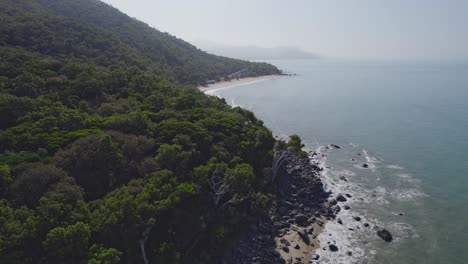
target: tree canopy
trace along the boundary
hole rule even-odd
[[[174,263],[179,262],[204,263],[216,260],[231,236],[236,235],[240,227],[249,221],[268,200],[266,168],[271,167],[274,139],[270,131],[249,111],[228,106],[223,99],[204,95],[194,85],[208,79],[223,77],[233,72],[246,69],[248,75],[272,74],[280,72],[272,65],[231,59],[208,54],[187,43],[168,34],[157,31],[101,2],[93,0],[32,0],[28,1],[0,0],[0,263],[141,263],[144,255],[155,263]]]

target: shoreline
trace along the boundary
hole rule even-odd
[[[299,157],[289,151],[285,157],[286,164],[279,169],[277,178],[273,183],[277,190],[277,196],[255,223],[252,223],[236,242],[228,249],[223,259],[226,264],[249,263],[309,263],[320,258],[315,253],[322,246],[318,238],[327,222],[335,218],[338,210],[334,204],[329,204],[330,195],[324,188],[320,175],[322,170],[316,162],[309,157]]]
[[[197,88],[201,91],[205,93],[216,90],[221,89],[251,84],[257,82],[270,80],[278,78],[284,75],[262,75],[264,76],[250,77],[236,79],[228,81],[222,81],[211,84],[204,86],[198,86]]]

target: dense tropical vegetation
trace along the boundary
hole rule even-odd
[[[249,111],[229,107],[222,99],[206,96],[193,86],[204,80],[224,76],[243,69],[250,75],[278,73],[276,68],[268,64],[247,62],[207,54],[179,39],[153,29],[101,2],[92,0],[0,0],[0,263],[141,263],[145,257],[155,263],[205,263],[215,260],[231,237],[269,201],[268,180],[274,140],[270,131]]]

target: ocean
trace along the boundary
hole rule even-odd
[[[210,91],[207,93],[222,97],[230,104],[252,110],[279,138],[294,134],[300,135],[309,151],[319,152],[319,161],[325,169],[322,179],[326,186],[335,195],[349,193],[352,197],[346,203],[351,209],[341,211],[338,216],[344,223],[328,222],[323,233],[319,237],[322,249],[318,251],[320,263],[468,263],[468,64],[456,63],[361,62],[325,60],[277,60],[269,62],[284,70],[297,75]],[[388,244],[376,235],[375,226],[384,227],[392,233],[394,240]],[[323,248],[329,243],[336,243],[339,252],[330,252]],[[340,149],[326,147],[331,144],[340,145]],[[354,220],[352,216],[361,216],[361,221]],[[364,227],[362,223],[370,223],[370,228]],[[369,168],[363,168],[362,164],[368,164]]]

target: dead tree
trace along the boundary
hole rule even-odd
[[[208,183],[212,191],[212,194],[214,201],[215,206],[218,207],[222,199],[228,192],[228,185],[225,179],[220,170],[220,169],[216,168],[208,181]]]
[[[288,159],[289,159],[290,155],[289,151],[285,150],[279,150],[277,146],[275,146],[274,153],[273,161],[272,166],[272,173],[271,182],[274,182],[276,179],[280,170],[285,164]]]
[[[142,237],[139,242],[142,256],[143,258],[143,263],[145,264],[149,264],[149,261],[147,257],[145,249],[145,245],[149,237],[149,235],[153,226],[153,225],[148,224],[150,225],[146,225],[145,229],[142,234]]]

